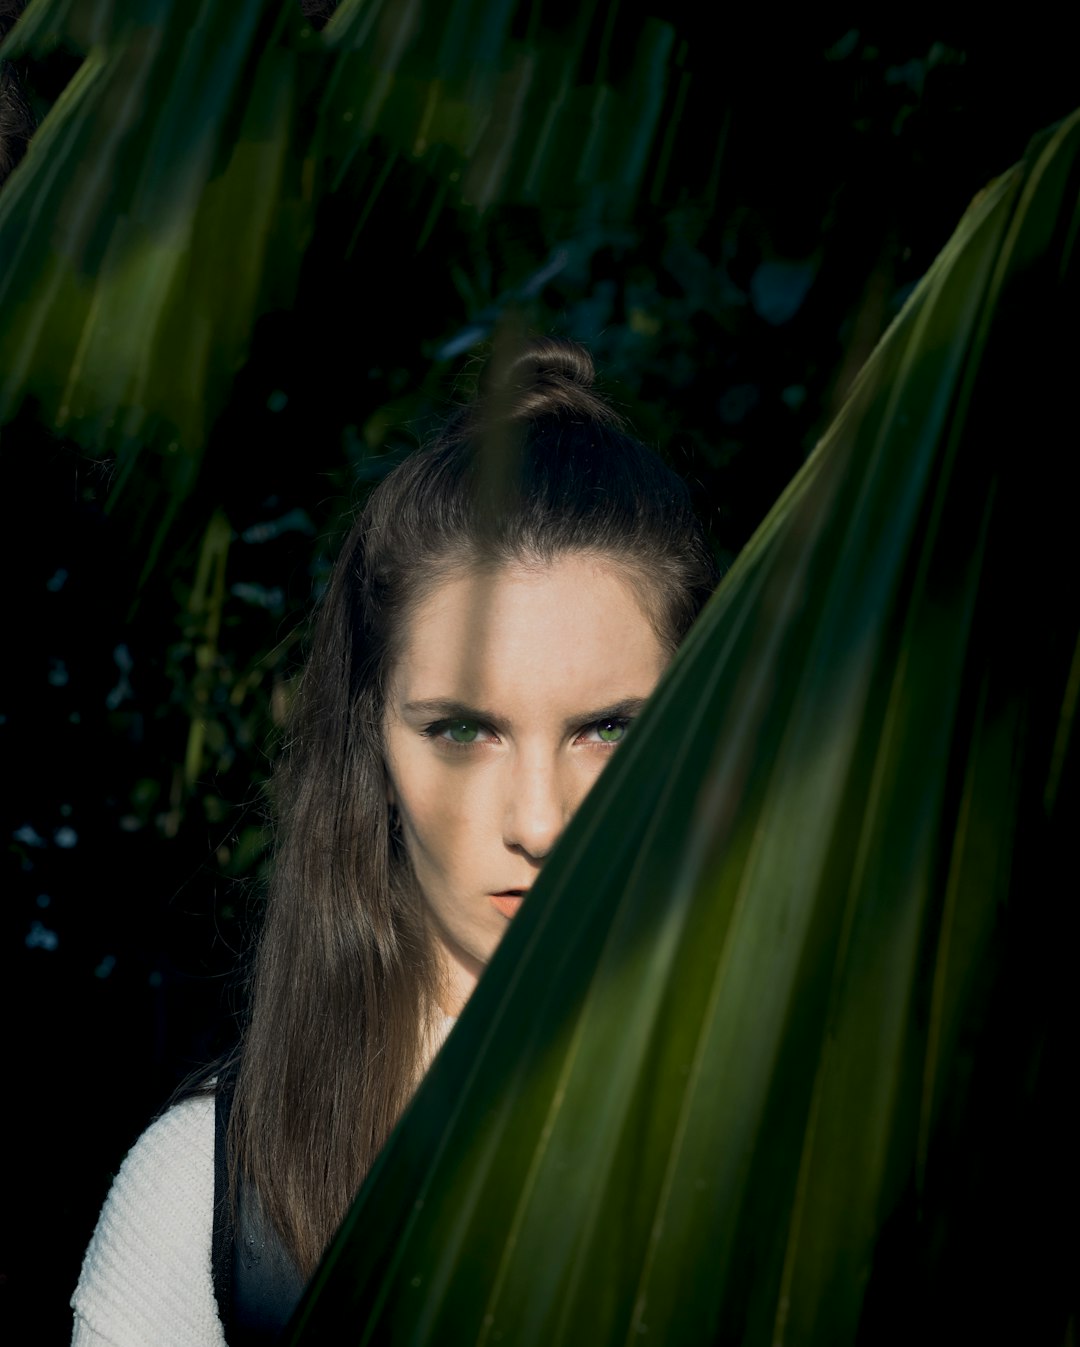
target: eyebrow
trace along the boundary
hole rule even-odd
[[[406,716],[448,720],[457,719],[477,721],[503,732],[510,722],[494,713],[453,699],[434,698],[409,702],[403,705],[402,712]],[[646,704],[647,699],[642,697],[629,697],[605,705],[598,709],[588,710],[564,720],[564,729],[568,730],[608,719],[627,719],[635,717]]]

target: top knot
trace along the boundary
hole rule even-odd
[[[591,356],[585,348],[567,339],[544,338],[530,342],[508,365],[490,392],[488,412],[511,421],[530,421],[546,416],[571,416],[588,419],[607,425],[621,426],[621,418],[604,398],[593,390],[595,371]]]
[[[531,342],[510,364],[505,375],[505,382],[509,387],[529,386],[554,381],[561,384],[568,381],[585,389],[591,389],[595,378],[595,370],[591,355],[584,347],[568,340],[548,338]]]

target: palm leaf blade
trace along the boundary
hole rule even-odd
[[[165,453],[165,475],[174,496],[183,498],[197,472],[210,425],[244,356],[269,273],[284,293],[301,255],[293,237],[283,249],[276,219],[289,216],[284,165],[292,140],[295,54],[280,40],[282,23],[263,0],[228,7],[159,2],[120,14],[100,5],[77,30],[91,44],[83,64],[34,137],[24,165],[0,198],[0,252],[11,262],[0,277],[0,303],[7,316],[0,339],[0,420],[12,418],[27,395],[36,399],[46,420],[93,452],[117,454],[123,481],[127,459],[151,448]],[[44,45],[75,22],[63,6],[41,4],[13,34],[17,47]],[[250,73],[252,52],[262,48],[258,68]]]

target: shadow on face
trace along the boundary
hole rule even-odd
[[[426,594],[409,617],[389,683],[384,726],[391,800],[400,818],[404,842],[424,900],[440,963],[443,1010],[458,1014],[552,847],[662,675],[669,655],[649,618],[642,591],[625,567],[603,557],[574,553],[533,565],[511,563],[456,571]]]

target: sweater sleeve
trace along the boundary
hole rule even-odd
[[[214,1189],[214,1099],[200,1096],[175,1105],[149,1127],[127,1155],[108,1194],[84,1260],[79,1281],[71,1302],[75,1315],[72,1347],[224,1347],[225,1340],[214,1297],[211,1261]]]

